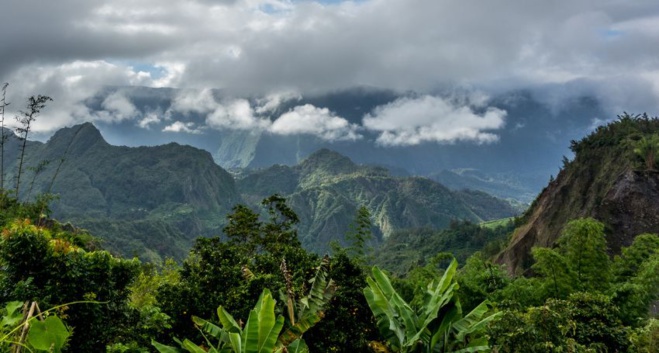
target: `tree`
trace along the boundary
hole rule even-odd
[[[357,262],[363,265],[366,265],[368,261],[367,257],[367,253],[371,251],[367,248],[367,243],[371,241],[373,237],[371,229],[372,228],[371,215],[367,208],[365,206],[361,206],[357,211],[354,221],[350,226],[350,230],[346,235],[346,239],[350,244],[347,250],[349,255],[353,257]]]
[[[563,235],[559,240],[560,251],[564,254],[565,258],[574,272],[576,277],[576,288],[581,291],[594,290],[606,290],[610,284],[611,277],[610,266],[611,262],[607,253],[607,246],[604,231],[604,224],[592,218],[574,220],[568,223],[564,230]]]
[[[636,155],[644,162],[646,170],[655,170],[655,166],[659,158],[659,134],[653,134],[649,136],[644,136],[636,142],[635,148],[633,150]]]
[[[66,322],[75,332],[69,343],[70,351],[83,352],[102,351],[105,347],[122,329],[130,310],[127,306],[128,287],[137,274],[139,264],[138,260],[126,260],[118,259],[104,251],[89,251],[85,247],[88,243],[86,237],[64,230],[55,221],[47,227],[37,227],[28,220],[15,220],[5,227],[0,245],[0,265],[4,269],[0,284],[0,302],[37,300],[44,310],[59,304],[80,301],[97,301],[103,304],[80,304],[70,307],[66,312]]]
[[[53,100],[49,96],[38,95],[37,97],[31,96],[28,100],[26,110],[20,111],[20,115],[16,117],[17,121],[19,122],[20,126],[16,128],[20,140],[22,141],[17,169],[15,195],[17,199],[20,199],[19,195],[20,189],[20,182],[27,143],[27,139],[32,127],[32,124],[43,108],[45,108],[47,102]]]
[[[8,136],[5,130],[5,114],[6,108],[9,104],[6,100],[6,94],[8,83],[4,83],[2,87],[2,98],[0,101],[0,190],[4,188],[4,151],[5,143]]]

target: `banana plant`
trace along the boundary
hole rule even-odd
[[[414,309],[396,292],[386,274],[376,267],[372,268],[372,277],[367,278],[368,287],[363,290],[368,304],[376,318],[379,331],[387,341],[389,347],[392,351],[401,353],[462,352],[469,352],[488,351],[487,337],[482,332],[486,324],[497,316],[497,314],[484,317],[489,310],[487,302],[483,302],[464,317],[459,301],[455,295],[458,285],[454,279],[458,261],[453,260],[444,273],[440,280],[431,282],[428,286],[424,298],[424,304],[419,308]]]
[[[296,307],[294,304],[292,291],[290,289],[290,283],[289,276],[285,261],[283,261],[281,267],[287,281],[288,293],[285,300],[289,322],[288,328],[280,335],[277,344],[279,350],[284,347],[288,347],[294,342],[301,341],[302,335],[321,320],[324,315],[324,310],[336,291],[337,287],[331,279],[328,279],[329,273],[330,260],[329,256],[325,255],[316,269],[316,275],[309,281],[311,288],[306,296],[299,299]]]
[[[328,278],[329,264],[329,258],[325,257],[317,269],[315,277],[310,281],[311,287],[308,295],[300,299],[297,304],[297,309],[293,306],[292,292],[289,287],[287,298],[283,301],[287,303],[289,319],[289,324],[286,330],[282,332],[285,320],[283,316],[275,316],[275,302],[269,289],[264,289],[256,305],[249,315],[244,328],[221,306],[216,309],[221,327],[207,320],[193,316],[193,322],[201,331],[206,341],[204,347],[196,344],[186,339],[182,341],[175,340],[181,348],[169,346],[152,341],[152,345],[161,353],[177,353],[181,352],[200,353],[204,352],[213,353],[308,353],[309,350],[301,335],[322,319],[325,307],[333,295],[336,289],[334,282]],[[282,267],[285,277],[289,277],[284,261]],[[242,268],[243,273],[251,274],[248,268]],[[211,338],[215,338],[215,343],[211,342]]]
[[[206,352],[211,353],[271,353],[275,351],[278,336],[283,327],[284,316],[275,316],[274,309],[276,303],[268,289],[264,289],[255,307],[250,312],[244,328],[239,325],[235,320],[222,306],[218,307],[217,312],[222,328],[206,320],[193,316],[193,321],[205,335],[207,346],[207,350],[188,340],[178,341],[181,349],[164,345],[152,340],[152,345],[161,353],[189,352],[194,353]],[[216,344],[211,343],[208,334],[217,340]]]

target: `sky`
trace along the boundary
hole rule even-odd
[[[380,145],[411,145],[427,142],[469,141],[482,144],[497,142],[497,130],[505,127],[506,112],[487,105],[491,95],[508,90],[532,87],[544,92],[547,103],[556,105],[569,96],[589,93],[605,101],[612,112],[633,111],[659,115],[659,3],[655,0],[363,0],[359,1],[265,0],[25,0],[5,2],[0,13],[0,82],[7,82],[8,115],[15,114],[29,95],[44,94],[54,98],[35,125],[35,131],[44,133],[85,121],[113,122],[135,120],[135,128],[153,129],[157,122],[167,122],[163,132],[203,133],[209,129],[259,130],[275,134],[311,134],[327,140],[361,139],[366,131],[374,132]],[[417,93],[380,107],[365,115],[359,124],[351,123],[326,108],[302,104],[276,117],[268,114],[284,101],[357,86],[363,86]],[[139,112],[125,93],[120,90],[103,100],[100,111],[88,108],[86,102],[107,86],[170,87],[180,89],[170,112]],[[467,87],[469,104],[461,104],[436,94],[442,87]],[[195,111],[207,117],[202,125],[171,119],[175,112]],[[224,97],[215,97],[210,89],[223,89]]]

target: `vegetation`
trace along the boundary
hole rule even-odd
[[[568,221],[554,247],[535,247],[531,250],[532,262],[526,276],[512,276],[506,267],[490,261],[515,225],[513,221],[490,227],[456,220],[444,231],[425,229],[393,233],[372,261],[388,265],[390,274],[374,265],[366,274],[373,218],[367,206],[355,208],[353,226],[344,245],[337,244],[334,255],[321,257],[303,248],[298,231],[302,221],[285,198],[275,193],[250,206],[237,204],[222,223],[222,236],[198,238],[180,265],[173,260],[146,264],[113,256],[89,233],[50,219],[50,195],[19,199],[14,191],[0,190],[0,301],[5,309],[0,324],[0,351],[141,353],[146,352],[357,352],[656,352],[659,329],[654,306],[659,298],[659,236],[651,233],[638,234],[612,258],[605,224],[593,218],[579,218]],[[376,170],[366,171],[335,155],[327,168],[305,180],[309,186],[339,182],[333,171],[367,173],[359,177],[386,179]],[[436,187],[418,179],[402,182],[407,187]],[[158,209],[185,213],[183,205],[156,206]],[[636,146],[637,139],[613,136]],[[71,154],[78,148],[73,144],[63,148]],[[24,168],[35,173],[35,181],[43,176],[34,169]],[[70,130],[73,139],[86,137]]]

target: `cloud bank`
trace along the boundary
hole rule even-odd
[[[165,2],[153,0],[114,0],[110,1],[68,0],[52,2],[25,0],[6,3],[0,15],[0,32],[10,34],[0,42],[0,82],[10,82],[8,98],[16,108],[31,94],[48,94],[56,100],[47,109],[48,118],[37,122],[35,129],[43,132],[83,121],[124,121],[131,118],[148,123],[118,96],[103,104],[104,113],[94,114],[85,104],[107,86],[171,87],[194,90],[200,94],[175,103],[191,112],[212,112],[207,125],[222,129],[227,124],[268,130],[269,123],[260,119],[284,99],[364,85],[431,95],[439,87],[450,85],[483,86],[493,91],[535,86],[581,83],[600,98],[615,100],[612,107],[633,111],[659,112],[659,29],[659,10],[655,0],[619,1],[615,0],[581,0],[554,2],[533,2],[525,0],[501,0],[494,6],[484,6],[480,2],[421,0],[305,1],[275,0],[173,0]],[[501,114],[494,112],[479,117],[488,123],[462,117],[466,127],[461,133],[455,126],[440,134],[435,127],[449,124],[441,117],[439,122],[419,124],[415,129],[402,131],[380,130],[382,144],[397,144],[406,141],[442,141],[448,137],[484,142],[491,139],[486,131]],[[211,89],[219,89],[235,99],[214,106]],[[301,129],[322,136],[333,136],[312,125]],[[370,117],[394,125],[383,111]],[[247,105],[248,97],[271,97],[259,103]],[[302,108],[291,114],[305,116]],[[316,122],[308,117],[300,121]]]

